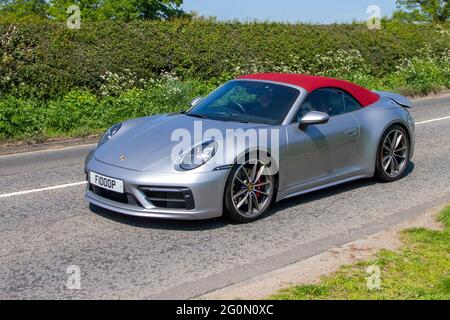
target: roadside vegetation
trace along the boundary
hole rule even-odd
[[[434,231],[420,228],[402,231],[401,235],[404,245],[402,249],[395,252],[386,250],[380,251],[373,260],[366,261],[343,267],[337,272],[331,275],[323,277],[319,284],[297,286],[283,291],[274,296],[273,299],[288,300],[331,299],[416,299],[450,300],[450,206],[440,214],[439,219],[444,226],[444,231]],[[377,290],[369,290],[367,284],[368,275],[366,271],[369,266],[378,266],[381,271],[381,288]]]
[[[181,0],[86,1],[78,2],[82,8],[82,24],[80,30],[69,30],[64,21],[64,9],[68,0],[3,0],[0,4],[0,141],[23,139],[40,140],[52,137],[81,136],[101,132],[114,123],[136,117],[185,110],[193,97],[206,94],[217,86],[239,75],[257,72],[285,72],[315,74],[346,79],[372,89],[393,91],[408,95],[422,95],[450,88],[450,24],[444,14],[414,5],[414,1],[398,1],[407,9],[397,18],[383,21],[381,30],[369,30],[365,23],[323,25],[253,22],[245,23],[233,21],[223,22],[180,12]],[[418,25],[414,19],[423,21]],[[128,3],[126,9],[121,3]]]

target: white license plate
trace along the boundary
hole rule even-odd
[[[124,193],[124,185],[122,180],[117,179],[101,175],[94,172],[90,172],[90,183],[93,185],[112,191],[119,193]]]

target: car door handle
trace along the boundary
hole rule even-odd
[[[349,131],[345,132],[346,135],[350,135],[353,136],[357,134],[358,133],[358,129],[354,128],[356,129],[347,130]]]

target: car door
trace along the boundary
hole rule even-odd
[[[286,162],[287,160],[286,185],[287,188],[292,188],[298,185],[324,177],[331,174],[333,170],[330,149],[328,142],[323,132],[322,125],[310,125],[304,130],[299,129],[298,123],[293,123],[287,127],[287,132],[288,140]]]
[[[289,187],[310,182],[330,176],[334,173],[346,168],[353,155],[358,140],[359,132],[359,127],[358,123],[351,113],[347,111],[345,101],[345,92],[331,88],[317,90],[310,94],[300,108],[296,118],[292,124],[288,126],[287,132],[288,138],[287,167],[287,186]],[[302,130],[298,128],[299,121],[304,115],[311,111],[319,111],[329,114],[330,118],[329,122],[325,124],[310,125]]]

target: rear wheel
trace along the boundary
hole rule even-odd
[[[377,154],[376,173],[376,177],[382,181],[391,182],[396,181],[404,177],[410,157],[410,142],[407,133],[404,128],[399,125],[394,125],[385,132],[381,140]]]
[[[267,163],[260,160],[251,160],[241,164],[237,164],[232,170],[228,179],[225,192],[225,197],[224,201],[226,214],[229,218],[238,222],[245,223],[254,221],[262,217],[270,207],[273,201],[275,192],[275,181],[274,176],[270,174]]]

